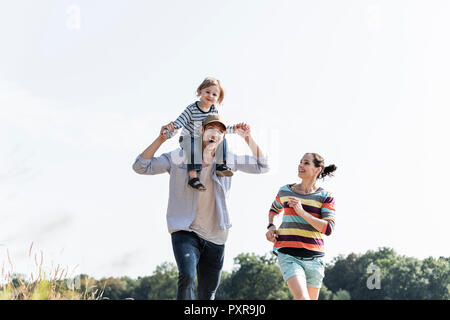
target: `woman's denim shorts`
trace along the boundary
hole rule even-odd
[[[286,281],[290,278],[294,276],[300,276],[306,279],[307,286],[316,288],[320,288],[322,285],[322,281],[324,277],[325,266],[321,257],[312,259],[308,258],[301,258],[279,252],[277,252],[278,258],[278,263],[284,279]]]

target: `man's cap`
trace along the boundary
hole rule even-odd
[[[203,126],[207,126],[206,125],[214,122],[218,122],[222,124],[226,130],[227,127],[223,118],[223,117],[218,114],[210,114],[204,119],[203,124]]]

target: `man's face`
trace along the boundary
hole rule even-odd
[[[214,143],[219,144],[224,138],[226,131],[226,129],[221,123],[217,122],[212,122],[214,123],[210,123],[204,127],[203,138],[203,143],[206,144]]]

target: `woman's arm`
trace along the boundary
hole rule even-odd
[[[282,204],[280,198],[278,193],[270,208],[268,217],[269,223],[269,224],[273,224],[275,216],[277,216],[282,212],[283,212],[284,208]],[[277,230],[275,225],[274,225],[270,227],[266,233],[266,239],[271,242],[276,242],[276,241],[278,237]]]
[[[266,239],[271,242],[276,242],[278,235],[276,231],[276,225],[275,227],[274,225],[270,227],[266,233]],[[269,224],[273,224],[276,214],[272,213],[269,213]]]
[[[288,205],[295,210],[296,213],[303,218],[312,226],[319,232],[325,234],[327,229],[328,223],[326,220],[315,217],[309,213],[304,210],[301,204],[300,200],[297,199],[292,197],[289,197]]]

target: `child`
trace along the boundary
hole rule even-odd
[[[187,168],[189,177],[188,186],[194,190],[199,191],[205,191],[206,189],[199,179],[198,174],[202,168],[202,139],[200,131],[203,121],[209,114],[218,114],[216,104],[221,104],[224,98],[224,90],[219,80],[207,77],[200,85],[197,90],[197,94],[199,100],[189,105],[175,121],[169,124],[174,130],[170,131],[166,129],[165,134],[170,138],[176,129],[183,128],[179,141],[181,146],[187,155],[188,161]],[[217,149],[224,152],[216,152],[216,176],[232,176],[233,172],[226,164],[226,139],[224,139]],[[228,126],[226,133],[235,133],[236,126]],[[222,159],[217,159],[219,154],[223,154]]]

